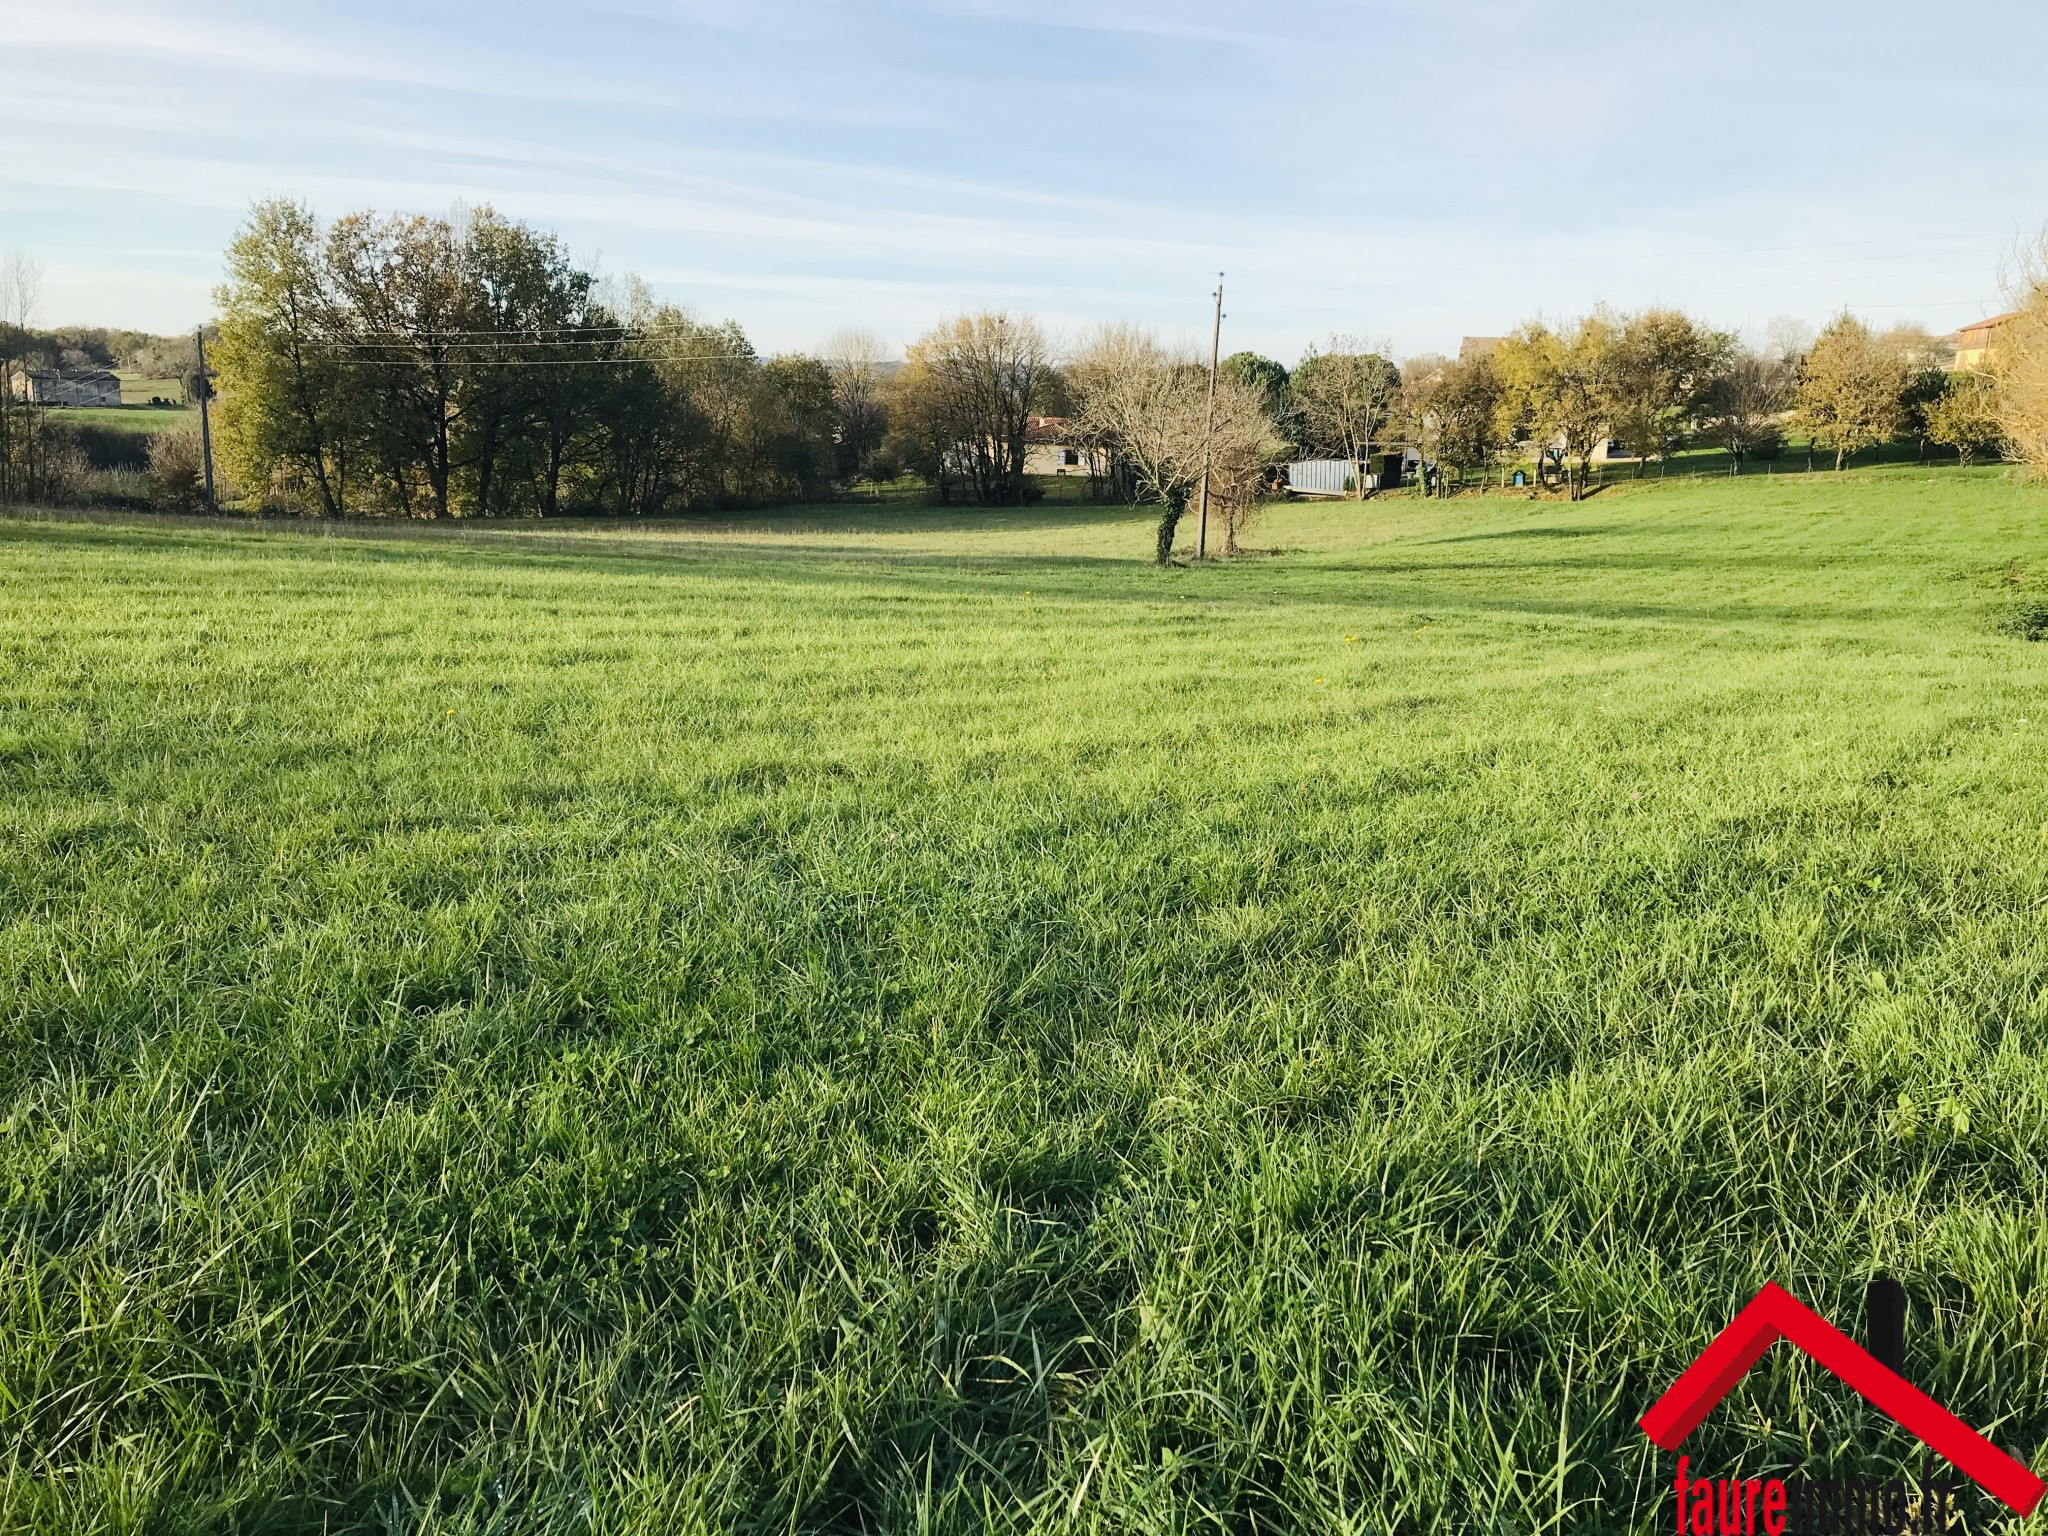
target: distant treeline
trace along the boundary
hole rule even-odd
[[[56,371],[125,370],[149,379],[187,381],[196,370],[196,344],[193,335],[169,336],[106,327],[68,326],[46,329],[0,324],[0,356],[27,369]]]
[[[825,498],[856,484],[916,476],[933,501],[1009,506],[1038,497],[1047,454],[1101,497],[1160,505],[1162,559],[1184,506],[1220,505],[1227,551],[1288,458],[1348,461],[1343,481],[1362,497],[1388,452],[1420,459],[1427,491],[1508,478],[1514,466],[1577,496],[1600,456],[1646,464],[1706,444],[1724,449],[1735,472],[1795,439],[1839,468],[1861,450],[1897,442],[2048,463],[2048,248],[2027,274],[2019,308],[1962,370],[1948,341],[1907,325],[1876,332],[1845,312],[1818,333],[1781,327],[1761,346],[1667,308],[1526,323],[1506,336],[1470,339],[1455,359],[1336,339],[1289,366],[1247,351],[1228,358],[1212,384],[1206,359],[1165,347],[1133,327],[1108,325],[1057,352],[1031,316],[997,312],[948,318],[897,354],[863,331],[840,332],[819,356],[759,357],[742,330],[657,301],[637,279],[605,284],[573,262],[557,237],[482,210],[453,219],[356,213],[325,226],[302,204],[259,203],[231,247],[203,381],[189,340],[98,329],[31,330],[32,288],[16,264],[0,272],[0,335],[0,499],[123,499],[155,505],[195,505],[205,481],[196,435],[159,431],[143,451],[17,403],[6,386],[28,368],[119,365],[181,377],[213,399],[224,501],[326,516],[646,515]]]
[[[552,515],[569,509],[638,514],[823,495],[837,472],[833,380],[822,361],[801,357],[760,359],[739,326],[703,324],[631,282],[610,293],[570,261],[558,239],[481,210],[461,220],[353,214],[324,229],[305,208],[285,201],[260,204],[230,250],[214,356],[223,460],[248,499],[331,515]]]
[[[1949,371],[1953,348],[1920,328],[1906,325],[1875,333],[1852,315],[1841,314],[1816,337],[1783,330],[1760,348],[1667,307],[1623,315],[1601,310],[1561,326],[1532,320],[1505,337],[1479,339],[1457,358],[1411,357],[1400,367],[1393,428],[1435,465],[1452,474],[1531,461],[1576,493],[1603,444],[1640,467],[1694,446],[1724,449],[1737,473],[1750,459],[1775,457],[1790,432],[1833,457],[1836,467],[1860,450],[1903,439],[1955,448],[1963,459],[1998,449],[2004,439],[1987,376]]]

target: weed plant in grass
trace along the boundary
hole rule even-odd
[[[1155,572],[1142,513],[828,509],[712,524],[321,535],[264,529],[0,521],[0,1528],[10,1532],[1582,1531],[1667,1529],[1670,1468],[1632,1421],[1766,1279],[1847,1324],[1873,1270],[1908,1281],[1910,1374],[2026,1460],[2048,1454],[2048,927],[2048,651],[1996,629],[2048,572],[2047,498],[1990,474],[1947,470],[1645,488],[1575,506],[1480,500],[1275,509],[1256,537],[1282,557]],[[1695,1467],[1845,1476],[1918,1471],[1918,1448],[1827,1378],[1779,1351],[1688,1442]]]

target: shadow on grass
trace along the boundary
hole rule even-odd
[[[670,536],[731,538],[752,535],[824,534],[871,535],[1067,532],[1084,528],[1150,525],[1157,512],[1124,504],[1052,503],[1010,507],[949,507],[849,502],[655,517],[459,518],[440,520],[351,517],[248,516],[107,508],[0,507],[0,519],[19,522],[124,527],[256,531],[317,537],[520,542],[537,537]]]
[[[447,563],[469,571],[509,570],[634,577],[682,576],[730,588],[763,581],[861,601],[887,595],[957,602],[1017,599],[1022,579],[1046,583],[1041,599],[1106,605],[1171,601],[1184,613],[1298,606],[1409,613],[1421,602],[1438,615],[1476,620],[1571,621],[1702,626],[1864,624],[1896,612],[1877,602],[1821,606],[1754,603],[1745,597],[1747,573],[1783,568],[1785,556],[1628,549],[1551,559],[1430,560],[1401,558],[1399,540],[1370,557],[1305,553],[1281,566],[1264,558],[1159,572],[1140,541],[1127,557],[1036,551],[890,549],[720,533],[744,526],[768,536],[806,517],[815,529],[815,509],[798,509],[718,524],[688,519],[571,523],[542,534],[537,525],[396,524],[114,515],[0,517],[0,541],[59,543],[84,550],[120,545],[222,555],[221,529],[261,536],[266,551],[315,550],[325,538],[347,538],[380,567]],[[996,527],[991,518],[1043,531],[1130,525],[1143,520],[1142,508],[999,508],[995,510],[852,508],[838,532],[942,532]],[[1633,574],[1688,585],[1725,580],[1726,599],[1684,602],[1557,591],[1558,586]],[[1524,528],[1411,540],[1409,553],[1443,545],[1640,534],[1641,524]],[[1522,591],[1485,591],[1473,578],[1518,577]],[[614,538],[571,530],[619,530]],[[1527,590],[1530,578],[1552,591]]]
[[[1446,544],[1533,539],[1571,539],[1632,534],[1646,531],[1635,525],[1625,524],[1602,524],[1591,526],[1536,526],[1424,539],[1416,542],[1430,544]]]

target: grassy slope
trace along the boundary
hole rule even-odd
[[[154,377],[129,370],[119,370],[119,374],[123,404],[147,406],[154,397],[177,401],[182,401],[183,384],[181,380],[173,378]]]
[[[179,407],[152,407],[144,403],[128,403],[118,406],[52,408],[48,419],[54,422],[97,427],[142,434],[151,434],[179,430],[198,431],[199,413],[196,408]]]
[[[1163,574],[1141,567],[1146,520],[1099,511],[813,513],[693,529],[442,531],[406,539],[0,522],[0,1458],[0,1529],[301,1529],[566,1530],[1345,1529],[1648,1525],[1669,1470],[1631,1421],[1739,1302],[1773,1278],[1846,1323],[1875,1265],[1913,1285],[1913,1374],[2024,1457],[2048,1443],[2048,1066],[2047,649],[1995,636],[1986,617],[2048,575],[2047,497],[1977,473],[1649,489],[1582,505],[1393,503],[1277,511],[1258,538],[1287,556]],[[1917,1459],[1842,1390],[1775,1356],[1687,1447],[1708,1468],[1876,1471]]]

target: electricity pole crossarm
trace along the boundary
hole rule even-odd
[[[1219,280],[1215,293],[1215,313],[1205,423],[1198,531],[1198,559],[1206,558],[1206,539],[1209,509],[1212,456],[1213,424],[1220,353],[1220,326],[1223,315],[1223,273],[1219,272]]]

